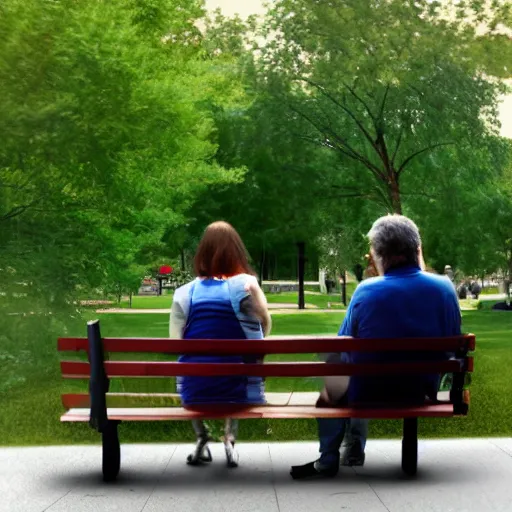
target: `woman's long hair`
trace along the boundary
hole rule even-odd
[[[255,275],[249,264],[247,251],[243,242],[236,230],[229,223],[222,221],[218,221],[211,224],[207,227],[199,244],[194,260],[194,271],[198,277],[228,277],[244,273]]]

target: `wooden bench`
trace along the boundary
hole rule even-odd
[[[402,468],[407,475],[415,475],[417,468],[417,418],[422,417],[450,417],[468,414],[469,391],[464,389],[466,373],[473,371],[473,358],[467,354],[475,349],[475,337],[471,335],[449,338],[389,339],[295,338],[274,340],[180,340],[140,338],[101,338],[99,321],[88,322],[88,338],[58,338],[58,351],[86,351],[89,361],[61,361],[62,377],[69,379],[89,379],[89,393],[62,394],[62,402],[67,411],[61,418],[61,422],[87,422],[102,435],[103,456],[102,461],[103,476],[105,481],[115,480],[120,470],[120,447],[118,435],[118,424],[123,421],[148,421],[237,418],[242,419],[341,418],[403,419]],[[267,393],[267,404],[254,406],[230,404],[213,404],[183,408],[176,394],[155,394],[109,393],[110,378],[242,375],[269,377],[300,377],[433,374],[453,373],[452,389],[437,401],[413,407],[382,403],[371,407],[315,408],[317,393]],[[269,362],[249,364],[237,363],[180,363],[173,361],[125,361],[107,360],[104,354],[131,353],[254,355],[348,352],[405,351],[446,351],[455,353],[455,359],[447,361],[368,364],[327,363],[319,362]],[[111,407],[118,399],[128,400],[138,398],[138,407]],[[176,406],[161,407],[152,405],[156,399],[171,402]],[[152,407],[142,407],[149,399]]]

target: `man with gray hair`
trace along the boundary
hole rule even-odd
[[[388,215],[377,220],[368,234],[371,256],[380,276],[363,281],[355,291],[338,335],[362,338],[411,338],[411,344],[415,338],[453,336],[461,334],[461,315],[454,287],[447,278],[425,272],[419,230],[413,221],[401,215]],[[325,386],[317,403],[317,407],[382,402],[420,404],[427,398],[436,399],[441,375],[396,376],[366,377],[354,376],[350,378],[343,377],[326,379]],[[341,418],[318,419],[321,457],[317,461],[301,466],[292,467],[291,476],[296,479],[318,476],[325,477],[337,475],[340,462],[340,449],[349,421]],[[341,354],[342,361],[351,363],[398,362],[419,358],[423,360],[437,360],[449,358],[451,354],[439,353],[370,353],[353,352]],[[366,422],[362,420],[352,420],[350,431],[352,439],[349,458],[355,464],[363,464],[366,439]]]

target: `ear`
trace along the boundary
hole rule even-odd
[[[384,274],[384,270],[382,267],[380,260],[375,256],[375,252],[371,246],[370,251],[369,266],[367,270],[367,274],[371,277],[378,276],[376,275],[383,276]]]
[[[422,246],[420,245],[418,249],[418,259],[420,268],[424,271],[426,270],[426,266],[423,255]]]

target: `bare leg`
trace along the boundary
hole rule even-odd
[[[238,430],[239,422],[237,419],[227,418],[225,422],[225,429],[224,431],[226,440],[232,441],[233,445],[235,441],[238,436]]]
[[[224,443],[226,455],[227,463],[228,467],[232,467],[233,468],[238,466],[238,455],[234,448],[235,443],[238,433],[238,420],[230,418],[227,418],[225,422],[225,431]]]
[[[205,424],[202,420],[192,420],[192,425],[194,429],[197,438],[205,438],[209,437],[209,433],[208,429]]]
[[[210,437],[208,429],[202,420],[192,420],[192,424],[197,437],[196,447],[193,453],[190,454],[187,458],[187,463],[190,465],[198,465],[202,463],[206,463],[212,461],[211,453],[207,445]]]

